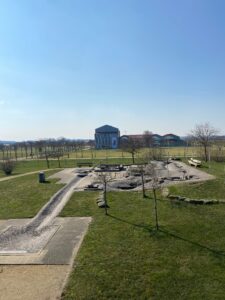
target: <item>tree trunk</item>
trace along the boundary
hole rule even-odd
[[[141,174],[142,186],[143,199],[144,198],[146,197],[145,190],[144,177],[143,171]]]
[[[33,160],[33,147],[31,143],[31,157]]]
[[[45,155],[46,159],[47,166],[48,170],[50,166],[49,167],[49,162],[47,154]]]
[[[132,151],[132,161],[134,165],[135,162],[134,153]]]
[[[208,161],[207,150],[207,145],[204,145],[204,149],[205,161],[206,163]]]
[[[16,162],[18,157],[17,154],[17,149],[15,149],[15,156]]]
[[[25,145],[25,150],[26,160],[28,157],[27,147]]]
[[[107,207],[107,203],[106,190],[106,180],[104,183],[104,196],[105,210],[105,215],[108,215]]]
[[[60,161],[60,157],[58,155],[57,159],[58,157],[58,167],[61,168]]]
[[[160,229],[159,228],[158,221],[158,215],[157,206],[157,202],[156,191],[154,187],[153,190],[154,199],[155,207],[155,220],[156,230]]]

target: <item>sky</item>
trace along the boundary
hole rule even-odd
[[[183,136],[190,132],[196,124],[208,122],[225,134],[225,0],[37,0],[0,0],[0,140],[22,140],[65,137],[70,138],[93,138],[95,128],[108,124],[119,128],[122,134],[139,134],[146,130],[160,134],[173,133]]]

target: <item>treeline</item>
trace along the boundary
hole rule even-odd
[[[56,158],[64,156],[70,157],[71,152],[81,151],[93,147],[94,143],[90,139],[89,141],[83,140],[70,140],[63,138],[58,139],[48,139],[44,140],[32,141],[17,142],[9,144],[0,144],[0,154],[1,152],[0,158],[4,160],[5,159],[14,159],[16,160],[20,158],[33,159],[52,158]]]

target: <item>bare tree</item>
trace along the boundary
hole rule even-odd
[[[127,138],[122,140],[121,143],[121,149],[126,152],[131,153],[132,157],[132,161],[134,165],[135,162],[135,156],[138,151],[141,147],[141,144],[139,140],[135,138],[131,137],[129,137]]]
[[[4,158],[5,154],[5,148],[4,144],[0,144],[0,149],[2,152],[2,160]]]
[[[147,166],[148,171],[146,172],[151,175],[152,181],[152,186],[154,202],[155,221],[156,230],[158,230],[159,229],[158,214],[157,194],[156,193],[157,189],[160,187],[159,180],[155,164],[153,163],[149,163]]]
[[[195,141],[199,143],[203,148],[204,152],[204,158],[207,163],[209,156],[209,148],[211,144],[213,139],[218,132],[219,131],[209,124],[211,123],[205,122],[207,123],[197,124],[195,127],[191,132],[191,135]]]
[[[112,178],[111,173],[107,172],[101,172],[101,174],[100,172],[98,176],[99,182],[101,182],[103,185],[103,197],[104,201],[105,215],[108,215],[108,211],[107,194],[107,185],[111,180],[112,182]]]
[[[129,169],[130,175],[134,174],[139,173],[141,177],[142,188],[142,192],[143,198],[146,198],[145,180],[146,170],[146,166],[143,162],[143,164],[138,165],[138,167],[133,167]]]
[[[153,145],[153,143],[152,132],[151,132],[147,130],[145,132],[144,130],[143,137],[143,145],[148,148],[152,147]]]
[[[16,142],[14,145],[13,143],[13,146],[16,162],[18,158],[17,149],[18,151],[18,146]]]

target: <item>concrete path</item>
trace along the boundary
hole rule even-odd
[[[49,240],[46,241],[45,245],[36,252],[29,252],[29,253],[21,251],[16,252],[2,251],[0,253],[0,265],[41,265],[70,265],[73,261],[83,240],[83,238],[87,231],[89,224],[91,221],[91,217],[68,217],[66,218],[56,218],[52,225],[55,229],[54,233]],[[1,221],[0,226],[0,230],[4,230],[6,227],[26,224],[27,219],[15,219],[13,220]]]
[[[91,219],[90,217],[76,218],[56,218],[67,202],[77,184],[83,179],[74,174],[70,182],[54,195],[33,219],[4,220],[0,221],[0,300],[31,300],[41,300],[60,299],[62,292],[72,268],[75,257],[86,233]]]
[[[0,182],[10,180],[16,178],[25,176],[34,174],[38,174],[41,171],[45,172],[54,170],[58,170],[61,168],[51,168],[53,169],[49,169],[34,171],[25,173],[16,175],[12,175],[0,178]]]
[[[55,232],[56,228],[53,224],[54,219],[61,211],[67,202],[74,191],[74,189],[79,182],[83,180],[83,178],[81,178],[76,175],[74,175],[73,179],[65,186],[58,191],[42,208],[34,218],[29,220],[26,224],[22,225],[18,224],[13,226],[13,225],[8,228],[0,233],[0,253],[11,252],[20,252],[35,253],[39,251],[47,242]]]

